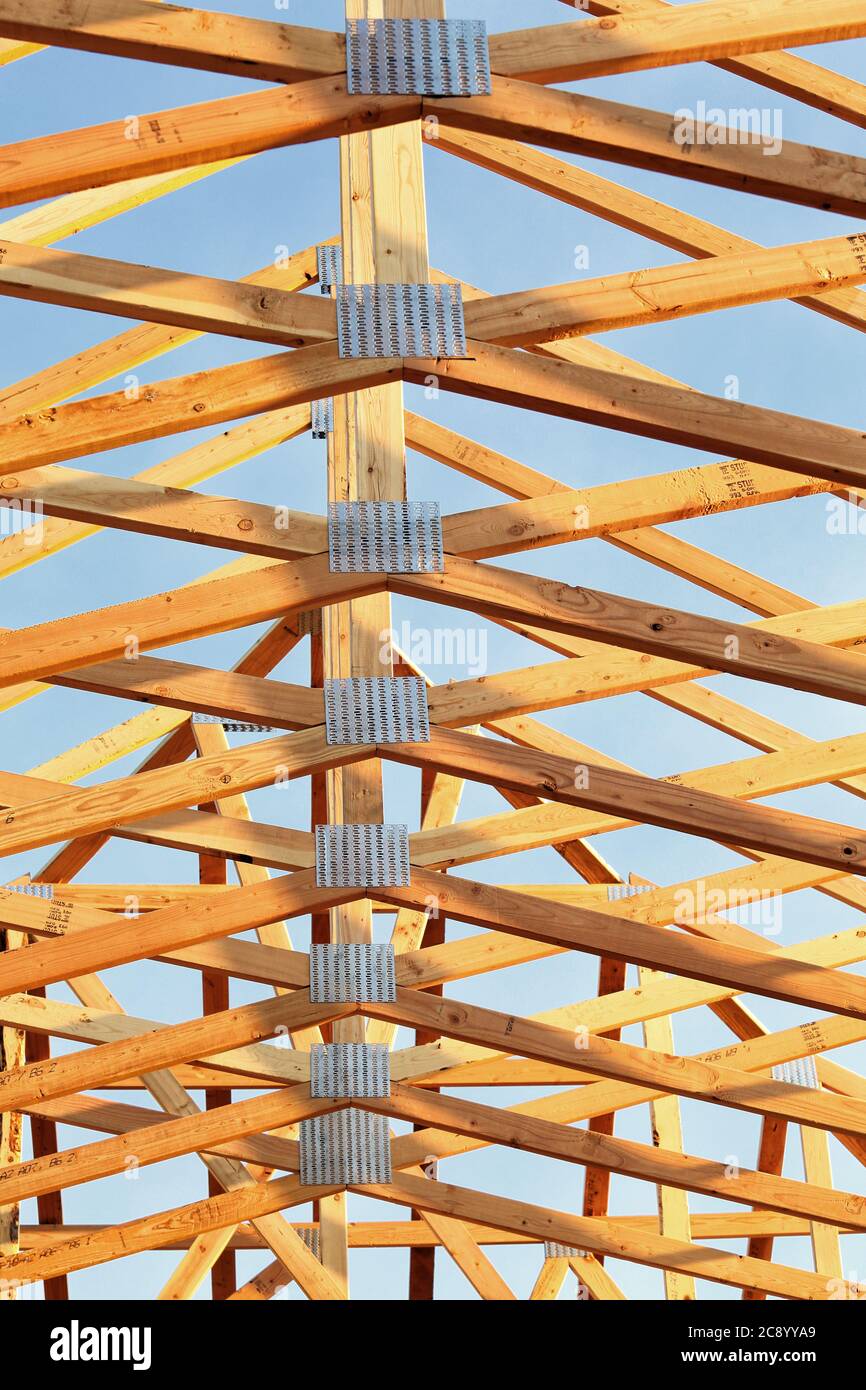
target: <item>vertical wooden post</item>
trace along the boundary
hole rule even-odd
[[[18,1111],[0,1111],[0,1168],[20,1162],[22,1158],[23,1117]],[[25,1032],[20,1029],[2,1026],[0,1030],[0,1071],[10,1071],[22,1065],[25,1059]],[[0,1209],[0,1258],[7,1258],[19,1252],[19,1207],[17,1203]],[[16,930],[0,931],[0,953],[25,945],[26,936]],[[0,1280],[0,1300],[17,1300],[18,1289],[14,1281]]]
[[[429,280],[421,125],[417,122],[342,138],[340,147],[342,244],[345,280],[349,283],[423,283]],[[336,398],[335,429],[328,443],[328,496],[330,501],[402,500],[406,497],[403,383],[393,384]],[[393,672],[390,650],[391,607],[389,595],[383,593],[350,603],[331,606],[323,612],[323,672],[327,677],[388,676]],[[327,774],[327,814],[331,823],[381,823],[384,819],[381,767],[375,759]],[[348,1256],[345,1199],[338,1195],[321,1203],[321,1246],[324,1265],[348,1286]],[[346,0],[346,19],[368,18],[443,17],[445,0]],[[372,913],[368,899],[331,912],[331,938],[336,941],[371,941]],[[361,1041],[365,1035],[363,1019],[355,1018],[334,1026],[337,1041]]]
[[[30,1115],[31,1140],[34,1159],[57,1153],[57,1127],[55,1122],[43,1116]],[[37,1213],[40,1227],[63,1227],[63,1191],[59,1190],[42,1194],[37,1199]],[[27,1062],[44,1062],[51,1058],[51,1035],[30,1031],[25,1033],[25,1054]],[[67,1276],[62,1275],[44,1280],[44,1301],[67,1301],[69,1296]],[[45,998],[45,989],[31,991],[36,996]]]

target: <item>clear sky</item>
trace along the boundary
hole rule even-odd
[[[226,278],[241,277],[272,261],[279,246],[301,250],[339,231],[338,146],[334,141],[265,153],[68,240],[66,249]],[[607,335],[602,341],[699,389],[719,396],[736,376],[743,401],[862,429],[866,349],[854,330],[787,303],[743,308]],[[432,264],[494,293],[670,263],[683,258],[652,242],[428,147],[428,213]],[[238,79],[54,49],[0,71],[0,141],[9,142],[253,89]],[[117,531],[102,534],[6,579],[0,587],[0,626],[18,627],[135,598],[189,581],[232,559],[211,549]],[[862,597],[866,534],[829,534],[826,501],[818,496],[675,525],[671,531],[802,596],[804,607]],[[445,394],[431,402],[409,387],[409,406],[573,486],[594,485],[714,461],[713,455]],[[750,756],[749,748],[637,693],[550,712],[543,718],[594,748],[657,777]],[[702,63],[584,83],[589,93],[655,109],[756,106],[781,115],[785,139],[863,155],[863,131]],[[574,159],[604,176],[764,244],[786,244],[864,229],[856,220],[650,173]],[[512,567],[742,622],[750,614],[599,539],[507,558]],[[137,713],[141,706],[92,694],[52,690],[3,714],[3,766],[22,772]],[[0,384],[9,385],[123,330],[123,320],[3,298],[0,302]],[[123,1175],[63,1195],[67,1223],[115,1222],[200,1198],[207,1189],[203,1165],[193,1156],[139,1171],[132,1191]],[[205,484],[200,490],[322,513],[326,498],[325,446],[304,436]],[[443,1164],[444,1180],[579,1212],[583,1175],[565,1164],[490,1148]],[[529,1015],[594,993],[596,958],[574,956],[459,983],[454,996]],[[594,845],[617,868],[667,884],[710,873],[739,861],[714,843],[644,827],[601,837]],[[862,730],[858,708],[727,676],[712,686],[818,740]],[[173,1023],[200,1011],[195,974],[147,963],[105,973],[128,1012]],[[684,1101],[685,1150],[753,1167],[759,1135],[758,1118]],[[113,840],[80,876],[87,882],[194,882],[195,856]],[[72,1296],[126,1299],[155,1296],[179,1257],[156,1252],[75,1274]],[[502,495],[412,453],[409,460],[410,497],[440,499],[446,513],[497,502]],[[575,20],[575,13],[555,0],[450,0],[450,16],[484,18],[492,30]],[[138,369],[145,382],[266,354],[261,345],[211,335]],[[813,891],[786,898],[779,943],[787,945],[856,924],[855,911]],[[551,848],[468,866],[465,875],[500,883],[571,881],[569,868]],[[354,1297],[405,1298],[408,1256],[400,1251],[353,1253]],[[77,466],[128,477],[208,437],[205,431],[92,456]],[[288,13],[260,0],[210,1],[209,9],[342,29],[339,0],[291,0]],[[772,798],[773,804],[859,826],[865,824],[858,799],[829,786]],[[309,821],[306,784],[251,795],[258,819],[304,828]],[[492,626],[487,633],[490,672],[557,659],[553,654]],[[255,635],[244,629],[163,652],[215,667],[230,666]],[[691,1054],[730,1040],[722,1024],[706,1010],[675,1018],[676,1049]],[[527,1297],[539,1266],[539,1251],[503,1247],[492,1257],[519,1297]],[[386,818],[417,824],[418,777],[388,768]],[[866,82],[866,41],[804,50],[809,59]],[[394,618],[417,626],[482,628],[477,618],[397,600]],[[630,1298],[662,1297],[661,1274],[614,1261],[609,1268]],[[614,1179],[612,1212],[651,1213],[656,1194],[648,1184]],[[768,1000],[745,1000],[772,1030],[807,1020],[809,1012]],[[488,787],[468,786],[460,814],[468,818],[503,810],[506,804]],[[438,1295],[462,1300],[475,1294],[449,1258],[437,1264]],[[832,1140],[836,1186],[862,1192],[862,1168]],[[616,1133],[650,1142],[648,1106],[621,1113]],[[777,1244],[777,1259],[811,1269],[808,1241],[789,1238]],[[274,673],[286,680],[308,681],[308,653],[304,643]],[[352,1199],[352,1219],[399,1218],[406,1213]],[[39,853],[7,860],[2,877],[40,869]],[[239,1275],[247,1279],[268,1262],[267,1252],[239,1255]],[[94,784],[133,771],[134,756],[93,774]],[[851,1237],[845,1245],[846,1272],[866,1274]],[[504,1106],[525,1096],[502,1090],[470,1095]],[[802,1176],[798,1143],[791,1135],[786,1173]],[[429,671],[436,681],[467,676],[465,668],[437,666]],[[93,1134],[63,1129],[62,1145],[89,1142]],[[840,1062],[863,1066],[862,1048],[833,1054]],[[244,1003],[262,992],[238,983],[231,1000]],[[717,1285],[701,1284],[700,1297],[735,1297]],[[722,1204],[695,1196],[693,1211],[719,1210]],[[291,925],[298,946],[307,947],[308,925]],[[587,248],[589,265],[574,268],[579,247]],[[35,1222],[35,1203],[28,1203],[22,1220]],[[93,394],[122,387],[116,378]]]

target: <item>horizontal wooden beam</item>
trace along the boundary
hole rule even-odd
[[[764,1210],[752,1212],[693,1213],[692,1218],[692,1235],[697,1240],[746,1238],[755,1235],[771,1234],[777,1238],[809,1235],[809,1223],[804,1220]],[[348,1242],[350,1248],[425,1248],[440,1245],[440,1240],[424,1222],[389,1220],[376,1222],[348,1222]],[[96,1232],[101,1227],[66,1224],[62,1227],[24,1224],[21,1228],[21,1249],[28,1250],[42,1248],[64,1238],[71,1239]],[[466,1223],[467,1228],[479,1244],[497,1247],[539,1244],[531,1237],[514,1232],[500,1231],[475,1223]],[[265,1244],[252,1227],[237,1229],[229,1244],[229,1248],[239,1250],[262,1250]],[[658,1231],[658,1216],[629,1214],[617,1216],[617,1223],[635,1230]],[[190,1247],[190,1237],[168,1238],[162,1250],[182,1250]],[[296,1231],[304,1233],[318,1229],[315,1223],[295,1223]]]

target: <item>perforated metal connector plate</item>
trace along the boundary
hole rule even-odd
[[[312,945],[310,953],[310,996],[313,1003],[376,1002],[396,1002],[395,954],[393,945],[376,943],[327,943]]]
[[[776,1081],[812,1089],[821,1089],[816,1067],[815,1057],[807,1056],[772,1067],[772,1077]]]
[[[328,295],[339,285],[343,283],[343,258],[341,245],[337,244],[317,245],[317,272],[321,294]]]
[[[301,1182],[305,1185],[351,1185],[373,1183],[389,1183],[392,1178],[391,1150],[387,1117],[353,1108],[301,1121],[299,1128]]]
[[[376,678],[357,677],[342,679],[326,679],[324,683],[327,740],[330,745],[352,745],[372,743],[392,744],[426,742],[430,739],[429,717],[426,685],[420,678]]]
[[[450,284],[365,284],[339,286],[336,295],[339,355],[345,359],[394,358],[466,358],[467,352],[463,302],[461,286]]]
[[[581,1258],[585,1257],[587,1253],[585,1250],[572,1247],[555,1242],[545,1242],[544,1246],[545,1256],[546,1259],[564,1259]]]
[[[445,569],[440,506],[434,502],[363,502],[331,502],[328,512],[329,567],[332,573],[408,573],[441,572]]]
[[[298,633],[302,635],[319,635],[322,631],[322,616],[321,609],[316,608],[297,613],[296,624]]]
[[[53,899],[55,888],[54,884],[29,882],[17,884],[12,883],[4,885],[6,890],[17,893],[48,900]]]
[[[306,1227],[298,1230],[298,1234],[315,1258],[321,1260],[320,1247],[320,1230],[317,1228]]]
[[[608,901],[617,901],[629,898],[647,892],[652,891],[650,885],[635,885],[623,883],[615,883],[607,885],[607,895]]]
[[[353,1043],[315,1044],[311,1049],[311,1092],[314,1097],[341,1098],[389,1097],[391,1088],[390,1053],[388,1046],[380,1044]]]
[[[486,25],[482,21],[422,19],[350,20],[347,25],[348,90],[354,94],[415,94],[433,96],[471,96],[491,93],[491,69]]]
[[[334,430],[334,401],[332,396],[324,399],[314,400],[311,404],[311,433],[313,438],[325,440]]]
[[[391,824],[343,824],[316,826],[316,880],[319,887],[375,887],[408,886],[410,881],[408,830],[407,825]]]
[[[263,725],[228,719],[213,715],[200,713],[192,713],[192,724],[201,724],[220,725],[228,732],[264,733],[273,731],[272,726]]]

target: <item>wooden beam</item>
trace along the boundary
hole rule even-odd
[[[724,256],[754,250],[757,243],[705,220],[556,157],[510,140],[450,128],[437,133],[437,147],[535,190],[632,231],[679,252],[698,257]],[[802,306],[862,331],[866,310],[866,300],[860,290],[833,290],[797,300]],[[803,62],[787,54],[765,55],[796,64]],[[805,68],[822,71],[804,63]]]
[[[857,0],[841,0],[819,15],[810,0],[707,0],[701,4],[681,4],[672,13],[665,11],[518,30],[491,36],[491,65],[499,74],[547,84],[699,61],[733,57],[866,35],[866,20]],[[31,37],[21,32],[12,37]]]
[[[0,1111],[0,1169],[21,1162],[23,1137],[23,1115],[13,1108]],[[14,1258],[19,1253],[19,1231],[20,1217],[19,1202],[3,1193],[0,1197],[0,1262]],[[0,1029],[0,1086],[5,1086],[8,1079],[25,1061],[25,1034],[23,1030],[3,1025]],[[21,947],[26,939],[20,932],[0,929],[0,958]],[[19,1290],[15,1279],[7,1280],[0,1276],[0,1301],[17,1301]]]
[[[780,299],[793,299],[861,284],[866,278],[866,236],[855,234],[810,243],[745,251],[677,264],[473,300],[465,306],[466,330],[471,338],[513,347],[525,347],[586,334],[669,321],[707,312]]]
[[[825,478],[833,484],[866,484],[861,441],[857,431],[649,381],[629,378],[607,371],[473,341],[472,359],[440,361],[436,372],[442,389],[674,443],[711,451],[722,449],[762,463]],[[429,363],[406,361],[403,368],[408,380],[421,385],[430,370]],[[296,355],[295,360],[324,350],[313,348]]]
[[[852,79],[789,53],[765,53],[743,59],[717,60],[716,66],[857,125],[866,126],[866,87]],[[666,7],[669,0],[562,0],[566,4],[599,16],[618,15],[628,16],[637,12]]]
[[[321,728],[252,744],[178,765],[136,774],[98,788],[90,788],[6,811],[4,828],[0,833],[0,853],[13,853],[13,847],[28,848],[53,843],[67,836],[106,830],[166,810],[220,800],[221,796],[286,781],[320,769],[369,756],[370,748],[364,745],[331,749]]]
[[[5,994],[49,984],[78,975],[230,935],[350,899],[358,890],[316,888],[314,871],[305,871],[246,888],[240,888],[198,908],[182,906],[151,914],[119,933],[113,917],[103,926],[23,948],[17,959],[0,962],[0,991]],[[0,917],[6,908],[6,899],[22,895],[0,893]],[[69,921],[67,912],[60,914]]]
[[[0,1103],[4,1111],[37,1098],[48,1099],[98,1087],[106,1080],[121,1080],[128,1076],[172,1066],[176,1062],[189,1061],[218,1044],[231,1048],[276,1035],[280,1028],[294,1029],[352,1014],[355,1006],[311,1004],[308,990],[294,992],[290,999],[281,996],[177,1025],[163,1027],[144,1035],[109,1043],[57,1059],[49,1077],[44,1074],[44,1068],[23,1066],[5,1074]]]
[[[695,787],[648,779],[591,764],[584,764],[523,748],[511,747],[456,730],[432,730],[429,743],[382,745],[382,751],[395,761],[430,766],[459,775],[460,770],[475,778],[563,803],[607,810],[629,805],[636,819],[737,844],[751,845],[764,851],[854,872],[866,872],[866,847],[853,827],[795,817],[789,813],[703,793]]]
[[[246,155],[291,144],[320,140],[421,117],[421,98],[416,96],[378,97],[350,96],[343,77],[330,77],[138,116],[4,146],[0,152],[0,208],[221,159]]]
[[[55,467],[28,470],[19,478],[8,476],[0,479],[0,497],[10,506],[33,502],[47,515],[84,523],[89,528],[108,527],[286,560],[327,550],[327,527],[324,517],[279,507],[186,491],[181,488]]]
[[[231,75],[244,78],[290,83],[345,70],[345,42],[342,35],[328,31],[168,5],[158,8],[147,0],[92,0],[71,5],[60,0],[46,0],[37,13],[22,0],[0,0],[0,34],[11,39]]]
[[[82,1269],[146,1250],[161,1248],[167,1237],[177,1236],[182,1241],[188,1236],[197,1239],[211,1231],[249,1219],[275,1213],[294,1205],[299,1205],[328,1193],[329,1188],[303,1188],[295,1176],[252,1186],[116,1226],[102,1228],[52,1246],[24,1253],[0,1264],[0,1278],[13,1278],[33,1282]],[[319,1285],[323,1292],[317,1296],[333,1298],[339,1297],[323,1270]]]
[[[749,1193],[760,1193],[754,1204],[800,1216],[815,1211],[851,1211],[852,1195],[764,1174],[740,1169],[736,1182],[727,1174],[725,1164],[694,1157],[659,1146],[652,1146],[601,1135],[591,1137],[586,1131],[447,1096],[440,1096],[412,1087],[393,1085],[389,1099],[373,1099],[368,1108],[407,1121],[480,1138],[520,1151],[536,1153],[574,1163],[602,1162],[608,1169],[651,1182],[675,1177],[676,1191],[696,1191],[725,1200],[750,1202]],[[866,1212],[855,1198],[852,1204],[861,1206],[860,1219],[866,1229]]]
[[[143,441],[307,402],[330,392],[348,391],[362,383],[381,384],[399,375],[399,367],[393,359],[341,360],[335,344],[325,343],[297,351],[197,373],[150,385],[131,400],[124,391],[62,406],[0,425],[0,446],[3,452],[0,475]]]
[[[363,1195],[404,1205],[410,1202],[419,1207],[533,1235],[542,1240],[552,1240],[605,1255],[689,1274],[700,1272],[700,1277],[739,1288],[746,1281],[782,1298],[823,1300],[831,1296],[821,1276],[718,1251],[710,1247],[689,1245],[660,1235],[641,1232],[640,1237],[628,1228],[606,1218],[584,1218],[436,1182],[401,1175],[388,1185],[370,1185],[353,1189]],[[34,1256],[20,1256],[20,1261],[33,1260]]]
[[[376,895],[397,905],[419,905],[431,897],[448,916],[554,944],[616,956],[676,974],[738,988],[861,1018],[864,1006],[854,1002],[862,991],[859,977],[835,971],[816,970],[797,961],[729,944],[722,946],[705,938],[679,936],[660,928],[585,909],[567,908],[539,900],[537,907],[527,895],[413,868],[411,888],[380,889]]]
[[[333,303],[320,297],[302,296],[279,290],[264,292],[254,285],[33,246],[0,239],[0,295],[181,327],[189,329],[296,348],[336,338],[336,315]]]
[[[866,201],[862,183],[866,162],[862,158],[829,150],[819,150],[787,140],[773,158],[764,157],[767,147],[761,138],[744,141],[738,128],[714,127],[715,144],[690,139],[687,122],[679,143],[676,138],[676,118],[668,114],[531,84],[504,77],[494,77],[491,96],[424,98],[424,114],[435,118],[440,127],[468,130],[644,169],[861,218]]]

